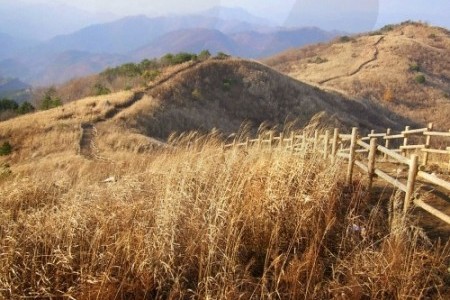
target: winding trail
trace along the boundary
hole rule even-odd
[[[361,71],[365,66],[377,60],[378,60],[379,52],[378,45],[382,42],[385,37],[386,36],[381,36],[378,40],[373,46],[375,47],[374,55],[373,56],[370,60],[366,61],[360,65],[357,69],[352,72],[348,74],[336,76],[320,81],[317,83],[321,85],[334,80],[346,77],[350,77],[355,75]]]
[[[91,159],[95,158],[94,151],[94,141],[96,134],[96,124],[103,123],[114,118],[118,114],[122,111],[132,106],[136,103],[143,99],[147,92],[158,86],[167,82],[180,74],[189,70],[202,63],[202,61],[197,61],[168,75],[153,83],[149,86],[142,90],[135,91],[132,97],[127,101],[116,105],[111,109],[103,116],[97,118],[90,123],[86,123],[81,125],[81,136],[79,144],[79,153],[86,158]]]

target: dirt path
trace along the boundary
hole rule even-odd
[[[361,71],[365,66],[377,60],[379,55],[379,51],[378,46],[382,41],[384,39],[384,35],[378,39],[378,41],[372,45],[376,48],[375,49],[373,57],[370,60],[366,61],[360,65],[359,65],[357,69],[350,73],[343,75],[336,76],[317,82],[321,85],[334,80],[346,77],[350,77],[355,75]]]
[[[82,132],[79,144],[79,148],[80,154],[81,155],[87,158],[92,159],[94,155],[93,154],[93,141],[95,134],[95,128],[93,124],[92,123],[88,123],[86,124],[82,124],[81,126],[81,130]]]

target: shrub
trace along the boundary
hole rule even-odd
[[[369,32],[369,36],[373,36],[382,35],[384,34],[380,31],[375,31],[370,33]]]
[[[9,164],[0,164],[0,178],[9,176],[13,172],[11,172]]]
[[[350,42],[352,39],[348,36],[342,36],[339,38],[339,42],[344,43]]]
[[[151,81],[155,80],[161,73],[161,71],[159,70],[146,70],[143,74],[144,79]]]
[[[428,38],[432,39],[436,39],[437,38],[436,34],[433,33],[429,35]]]
[[[415,63],[411,65],[410,64],[409,70],[412,72],[420,72],[421,69],[419,64]]]
[[[35,109],[35,107],[31,104],[28,102],[24,102],[18,107],[17,112],[20,114],[25,114],[33,112]]]
[[[204,50],[200,52],[198,56],[198,59],[202,61],[205,60],[209,59],[211,57],[211,53],[207,50]]]
[[[8,155],[12,153],[12,148],[11,144],[7,141],[3,143],[1,147],[0,145],[0,156],[4,156]]]
[[[111,90],[99,83],[96,83],[94,87],[94,95],[98,96],[110,94],[111,92]]]
[[[192,96],[196,99],[202,99],[202,95],[201,92],[198,88],[195,88],[192,92]]]
[[[170,53],[169,53],[165,55],[161,58],[161,63],[164,65],[175,65],[185,63],[183,62],[193,61],[197,60],[197,55],[195,54],[185,52],[181,52],[179,53],[174,55]]]
[[[217,59],[226,59],[230,57],[231,56],[223,52],[218,52],[216,56],[214,57]]]
[[[380,31],[385,32],[391,31],[395,29],[395,25],[388,24],[390,25],[386,25],[380,29]]]
[[[225,91],[229,91],[234,83],[236,83],[236,80],[232,79],[224,79],[222,83],[222,89]]]
[[[426,83],[426,79],[424,75],[422,74],[418,75],[415,78],[415,82],[420,84],[424,84]]]
[[[46,110],[57,107],[62,105],[61,99],[54,94],[56,94],[56,90],[53,88],[51,88],[46,91],[42,100],[41,103],[40,107],[42,110]]]
[[[18,108],[18,104],[15,101],[8,99],[5,98],[0,100],[0,111],[12,110],[16,110]]]
[[[392,102],[394,100],[394,96],[393,91],[389,88],[387,89],[386,89],[383,95],[383,100],[387,102]]]
[[[317,57],[314,59],[308,60],[309,63],[320,64],[328,62],[328,59],[324,58],[317,56],[319,57]]]

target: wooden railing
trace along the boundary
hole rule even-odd
[[[366,136],[360,137],[358,133],[358,128],[353,128],[350,134],[341,134],[337,128],[333,131],[327,130],[321,133],[317,130],[312,133],[300,132],[281,133],[277,135],[272,131],[258,135],[256,139],[246,138],[240,141],[235,138],[231,143],[223,145],[225,149],[245,147],[246,148],[257,146],[270,148],[281,147],[293,152],[302,151],[308,151],[322,154],[324,158],[334,161],[339,158],[347,163],[346,180],[349,184],[352,180],[355,166],[368,175],[368,185],[371,190],[375,176],[387,182],[405,193],[404,204],[404,211],[408,212],[412,204],[423,209],[446,223],[450,224],[450,217],[416,197],[415,190],[418,178],[436,188],[442,190],[445,194],[450,195],[450,182],[438,177],[433,173],[426,172],[427,166],[431,162],[430,155],[440,154],[439,164],[448,166],[446,170],[450,170],[450,148],[446,139],[450,140],[450,132],[435,132],[431,123],[426,128],[414,129],[407,127],[401,133],[394,133],[390,128],[383,133],[372,132]],[[406,181],[400,179],[377,167],[378,164],[388,162],[406,166],[408,171]],[[442,162],[442,154],[447,157],[445,163]],[[419,156],[423,156],[420,163]],[[437,144],[442,145],[437,148]]]

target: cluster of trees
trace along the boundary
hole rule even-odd
[[[57,107],[62,105],[62,101],[61,100],[56,94],[56,89],[52,87],[53,88],[50,88],[45,92],[40,104],[40,109],[42,110],[46,110]]]
[[[9,111],[16,112],[14,113],[20,114],[24,114],[32,112],[35,110],[34,106],[32,105],[28,102],[24,102],[19,105],[18,103],[12,100],[5,98],[1,99],[0,100],[0,112]]]
[[[211,57],[209,50],[203,50],[198,54],[183,52],[175,54],[169,53],[158,59],[145,59],[138,63],[127,63],[114,68],[109,68],[99,74],[111,80],[118,77],[144,77],[144,79],[151,80],[155,79],[160,73],[162,68],[180,64],[191,61],[205,60]]]

